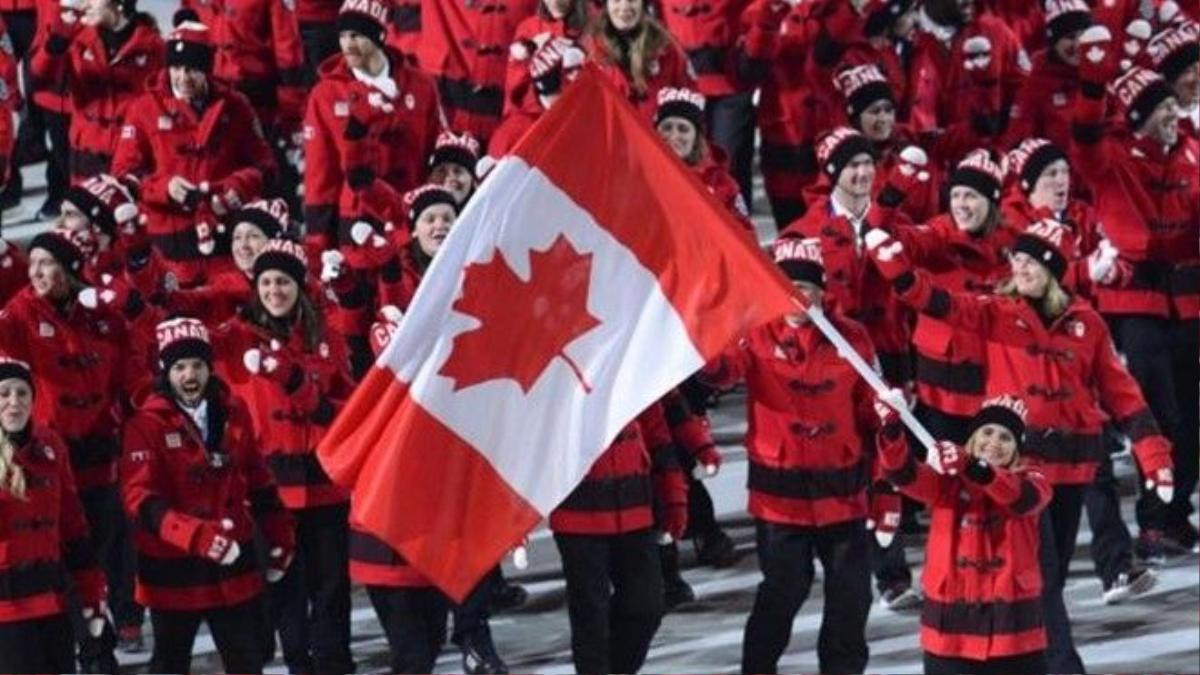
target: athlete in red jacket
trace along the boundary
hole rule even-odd
[[[135,539],[138,553],[137,600],[149,608],[155,637],[150,669],[161,672],[186,672],[191,668],[192,646],[201,621],[208,623],[226,671],[260,673],[264,662],[259,632],[246,629],[260,620],[264,576],[255,558],[253,538],[257,527],[263,534],[267,548],[267,580],[281,580],[294,554],[294,522],[279,497],[257,446],[255,430],[243,404],[211,372],[212,352],[207,329],[199,320],[178,317],[156,326],[158,391],[130,417],[125,430],[121,469],[125,511],[138,526]]]
[[[746,444],[749,457],[749,512],[756,520],[759,561],[763,575],[745,631],[742,655],[742,673],[773,673],[789,641],[793,619],[807,597],[813,580],[812,560],[819,557],[824,573],[825,602],[817,650],[820,672],[836,673],[863,672],[869,656],[864,632],[871,599],[866,520],[872,468],[864,449],[877,424],[872,409],[873,398],[867,385],[802,312],[761,327],[705,367],[701,377],[713,386],[726,387],[744,379],[748,387]],[[775,258],[807,304],[822,306],[826,275],[817,239],[783,238],[775,244]],[[875,354],[865,328],[832,310],[828,317],[865,361],[873,362]]]
[[[393,213],[402,211],[401,196],[424,180],[427,159],[444,124],[434,83],[428,76],[405,64],[401,56],[383,45],[388,6],[378,0],[346,0],[339,15],[341,54],[326,61],[321,68],[321,79],[310,95],[305,120],[305,169],[304,219],[307,231],[305,245],[314,258],[327,249],[351,246],[350,228],[362,219],[373,220],[382,224],[394,219]]]
[[[552,38],[561,37],[578,42],[582,37],[590,19],[589,4],[584,0],[540,0],[535,14],[524,19],[516,27],[510,47],[504,92],[505,98],[503,117],[508,117],[514,109],[519,109],[531,104],[537,108],[537,94],[532,85],[532,78],[529,71],[531,57]]]
[[[146,91],[148,81],[164,67],[164,44],[152,17],[143,13],[126,14],[126,5],[111,0],[107,2],[90,2],[77,23],[52,25],[46,38],[35,48],[30,61],[31,74],[47,88],[65,90],[70,97],[73,112],[69,135],[71,154],[71,178],[75,182],[110,171],[122,124],[129,104]]]
[[[297,563],[272,590],[272,605],[287,665],[295,672],[342,673],[354,670],[350,650],[350,592],[348,572],[348,494],[332,483],[318,462],[314,451],[352,388],[344,344],[327,330],[324,312],[307,291],[309,277],[304,249],[299,243],[285,239],[271,239],[255,259],[253,290],[249,302],[236,318],[213,333],[217,372],[248,407],[262,452],[279,488],[280,497],[297,521]]]
[[[535,12],[539,0],[488,0],[466,3],[449,0],[421,0],[421,32],[416,54],[421,70],[436,79],[438,92],[447,115],[449,128],[458,133],[467,132],[486,143],[499,124],[505,103],[505,88],[509,51],[517,26]]]
[[[1095,206],[1108,238],[1133,266],[1132,282],[1121,287],[1104,287],[1097,290],[1097,309],[1111,322],[1113,336],[1135,378],[1142,384],[1156,419],[1176,444],[1180,490],[1171,504],[1164,507],[1146,493],[1139,500],[1139,520],[1145,552],[1155,558],[1164,554],[1164,537],[1190,550],[1200,538],[1188,520],[1191,510],[1189,494],[1195,491],[1200,459],[1200,393],[1193,384],[1200,375],[1200,255],[1196,243],[1200,233],[1200,155],[1180,134],[1177,99],[1160,75],[1136,66],[1118,77],[1118,54],[1106,30],[1098,27],[1080,36],[1086,55],[1080,66],[1081,85],[1075,113],[1075,155],[1072,162],[1096,198]],[[1115,124],[1105,125],[1111,111],[1119,117]]]
[[[551,514],[549,523],[559,551],[567,587],[567,600],[573,663],[578,673],[638,672],[662,618],[664,595],[654,527],[673,540],[681,539],[687,525],[687,483],[676,459],[675,450],[660,404],[656,403],[627,425],[592,466],[583,480]]]
[[[84,624],[93,638],[106,630],[105,582],[88,535],[88,526],[75,486],[65,445],[53,431],[32,423],[31,417],[35,392],[32,374],[27,363],[0,355],[0,579],[6,592],[0,600],[0,670],[7,672],[72,672],[76,670],[72,624],[67,614],[69,605],[62,581],[66,573],[73,579],[75,598],[83,613]]]
[[[1051,500],[1051,488],[1035,462],[1024,461],[1021,452],[1025,426],[1025,405],[1019,398],[1004,396],[987,399],[969,423],[967,442],[962,446],[941,440],[922,464],[909,451],[897,413],[885,403],[877,403],[883,422],[878,441],[880,458],[886,477],[904,493],[930,506],[931,523],[922,583],[926,594],[920,622],[926,674],[1046,672],[1042,600],[1043,580],[1038,568],[1040,516]],[[904,395],[893,389],[900,405]]]
[[[204,255],[200,239],[223,217],[260,195],[275,173],[274,160],[258,120],[245,97],[210,78],[214,48],[205,26],[186,21],[167,38],[167,69],[155,79],[149,91],[130,104],[113,162],[113,174],[137,186],[150,239],[182,287],[198,285],[228,266],[228,261],[211,259]]]
[[[1129,436],[1140,467],[1158,498],[1170,499],[1174,486],[1170,444],[1160,433],[1138,385],[1125,368],[1112,343],[1106,324],[1086,300],[1067,295],[1061,284],[1073,246],[1070,230],[1056,221],[1046,220],[1033,224],[1015,240],[1011,265],[1013,276],[998,298],[966,293],[952,294],[932,285],[923,271],[913,272],[900,242],[888,237],[872,237],[869,243],[871,258],[884,276],[893,280],[903,302],[961,329],[977,332],[990,342],[986,391],[990,394],[1021,392],[1029,409],[1026,447],[1030,456],[1037,459],[1055,491],[1048,513],[1053,536],[1042,540],[1048,639],[1047,659],[1052,672],[1082,672],[1082,664],[1074,648],[1062,593],[1082,511],[1083,491],[1095,477],[1103,423],[1110,418],[1120,431]]]
[[[742,193],[725,166],[724,153],[719,147],[710,144],[706,137],[705,112],[706,98],[698,92],[684,88],[668,88],[659,90],[655,118],[656,130],[678,156],[695,174],[712,195],[731,213],[750,235],[754,237],[754,229],[746,203],[742,198]]]
[[[694,87],[694,76],[686,56],[661,23],[647,12],[647,3],[643,0],[608,0],[600,17],[596,20],[584,43],[590,59],[619,91],[629,100],[648,123],[653,123],[658,97],[658,91],[666,87]]]

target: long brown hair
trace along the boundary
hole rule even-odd
[[[561,19],[568,37],[574,37],[582,34],[588,26],[588,12],[586,0],[571,0],[570,7]],[[540,0],[537,7],[537,13],[540,18],[552,22],[556,18],[551,14],[546,5],[546,0]]]
[[[256,284],[251,296],[251,300],[241,311],[242,318],[266,331],[271,335],[283,341],[289,338],[293,329],[298,328],[302,331],[305,352],[315,352],[324,339],[326,332],[324,317],[310,298],[304,286],[298,284],[298,293],[296,303],[289,317],[276,318],[263,306]]]
[[[26,493],[26,481],[23,469],[15,460],[16,445],[7,432],[0,428],[0,490],[8,492],[18,499],[24,500]]]
[[[1053,319],[1058,317],[1066,311],[1072,300],[1055,277],[1048,273],[1048,283],[1045,293],[1040,300],[1040,312],[1046,317]],[[1022,297],[1017,289],[1015,280],[1011,278],[1001,284],[998,290],[998,294],[1014,297]]]
[[[606,59],[622,68],[629,78],[635,91],[643,97],[647,91],[650,65],[672,41],[671,36],[658,20],[649,13],[649,3],[643,0],[643,13],[639,26],[628,36],[622,35],[612,24],[606,7],[594,18],[591,24],[590,33],[597,44],[603,49]]]

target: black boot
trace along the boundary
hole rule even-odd
[[[718,527],[713,530],[693,539],[698,563],[704,565],[719,569],[733,566],[739,559],[733,540],[723,531]]]
[[[693,590],[687,582],[682,579],[679,568],[679,558],[677,544],[673,543],[658,546],[664,586],[664,609],[669,611],[682,604],[694,601],[695,597]]]
[[[469,675],[486,673],[503,675],[508,673],[508,667],[498,654],[495,648],[489,629],[485,626],[463,639],[461,644],[463,672]]]

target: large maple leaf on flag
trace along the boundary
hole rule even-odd
[[[454,390],[495,379],[506,378],[515,380],[526,394],[555,357],[561,357],[572,369],[586,391],[591,390],[578,366],[564,351],[567,345],[601,323],[587,310],[592,254],[581,255],[561,233],[546,250],[530,252],[530,277],[527,282],[518,277],[497,248],[489,262],[469,264],[466,268],[461,295],[451,307],[456,311],[473,316],[481,321],[481,325],[454,338],[452,353],[438,373],[454,380]],[[512,302],[501,305],[492,301],[496,297],[512,298]]]

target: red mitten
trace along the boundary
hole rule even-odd
[[[993,46],[990,39],[983,35],[977,35],[962,41],[962,57],[964,69],[976,84],[983,86],[992,86],[998,83],[1002,64],[993,54]]]
[[[693,475],[697,480],[701,480],[713,477],[717,475],[722,464],[722,456],[715,446],[710,444],[702,447],[695,453],[696,464],[693,470]]]
[[[893,280],[912,270],[912,266],[905,253],[903,244],[881,229],[876,228],[868,231],[864,237],[864,241],[867,251],[880,274],[889,281]]]
[[[653,479],[656,495],[655,503],[657,507],[656,522],[660,531],[677,542],[682,537],[687,525],[687,484],[683,473],[676,468],[664,470],[654,474]]]
[[[933,450],[928,453],[927,462],[934,471],[940,474],[948,476],[956,476],[962,471],[966,464],[968,459],[967,453],[957,445],[949,441],[937,441]]]
[[[232,565],[240,555],[240,546],[228,533],[233,529],[234,525],[231,519],[224,519],[219,523],[204,520],[197,529],[189,549],[192,553],[223,566]]]
[[[86,287],[78,292],[77,299],[81,305],[90,309],[94,309],[102,305],[118,310],[128,319],[133,320],[144,310],[145,304],[139,291],[133,287],[125,275],[114,276],[105,272],[100,279],[103,285],[99,287]]]
[[[243,356],[243,363],[247,371],[252,374],[266,377],[274,381],[290,393],[297,391],[304,382],[304,373],[302,368],[294,362],[278,340],[272,339],[266,349],[258,348],[253,348],[246,351]]]
[[[1152,37],[1153,29],[1150,23],[1144,19],[1139,18],[1132,21],[1125,26],[1125,38],[1121,57],[1118,65],[1121,71],[1126,71],[1137,64],[1138,58]]]
[[[1169,503],[1173,500],[1174,492],[1174,485],[1173,470],[1170,468],[1161,468],[1146,476],[1145,487],[1147,491],[1153,490],[1159,499],[1165,503]]]
[[[1080,80],[1094,89],[1098,87],[1102,90],[1115,75],[1120,66],[1112,43],[1113,39],[1110,31],[1102,25],[1094,25],[1083,31],[1078,40],[1078,45],[1081,55],[1078,71]]]
[[[89,634],[93,638],[98,638],[104,633],[105,627],[113,625],[113,619],[108,604],[104,599],[100,601],[83,605],[81,608],[81,614]]]
[[[887,482],[879,481],[875,485],[870,501],[870,514],[866,524],[868,529],[874,531],[876,539],[881,547],[886,548],[891,545],[900,526],[902,502],[901,497]]]
[[[928,157],[923,149],[911,145],[906,147],[899,153],[897,163],[888,174],[884,184],[875,200],[886,209],[900,205],[909,194],[924,192],[931,176],[926,168],[928,163]]]

